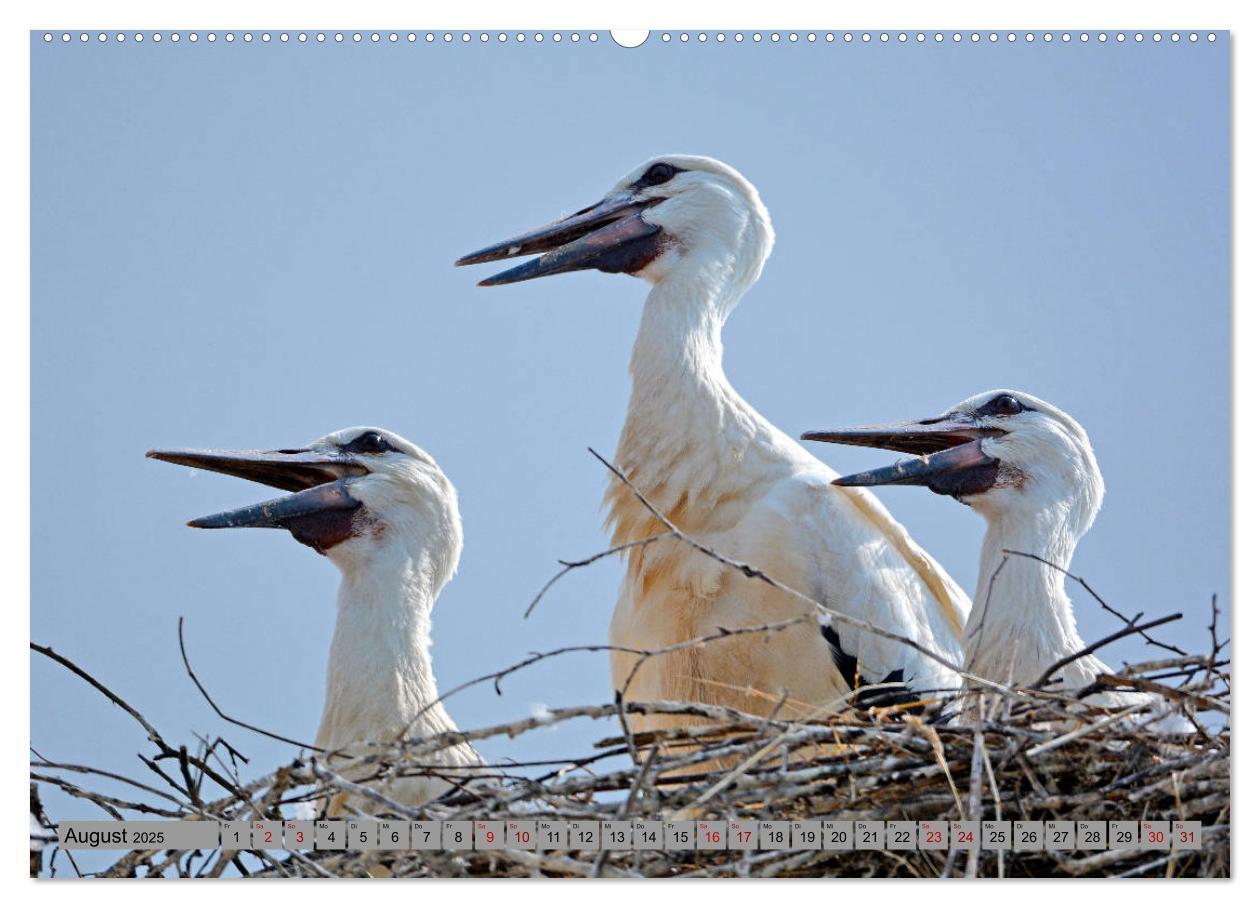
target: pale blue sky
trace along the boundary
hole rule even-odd
[[[584,449],[613,453],[628,391],[626,366],[646,285],[590,272],[489,291],[473,286],[489,269],[453,269],[455,257],[595,200],[630,167],[658,152],[716,155],[758,185],[779,235],[771,263],[726,328],[726,368],[739,391],[786,432],[928,414],[995,385],[1026,389],[1072,412],[1089,430],[1107,481],[1107,501],[1074,566],[1118,608],[1154,615],[1185,610],[1182,645],[1204,646],[1211,594],[1229,606],[1228,39],[1211,44],[679,45],[618,49],[605,36],[598,45],[105,44],[32,44],[32,638],[75,658],[140,707],[173,740],[225,733],[262,773],[292,750],[220,723],[182,673],[175,621],[185,615],[191,656],[205,682],[227,711],[303,740],[314,736],[334,615],[335,568],[279,531],[202,532],[183,527],[185,519],[264,498],[265,488],[144,460],[150,446],[294,446],[347,424],[381,424],[429,449],[460,489],[466,536],[464,564],[435,613],[435,666],[445,688],[552,646],[603,642],[621,570],[612,559],[568,576],[525,623],[521,612],[561,559],[604,548],[599,505],[606,474]],[[34,657],[32,740],[48,757],[136,770],[143,735],[79,681]],[[466,728],[522,716],[534,705],[600,700],[608,682],[604,656],[572,656],[454,698],[449,710]],[[981,519],[948,500],[907,488],[881,497],[968,590],[975,584]],[[537,759],[578,753],[609,728],[582,723],[484,747],[490,756]],[[1102,637],[1118,624],[1075,591],[1084,637]],[[877,465],[882,454],[826,447],[817,453],[844,471]],[[1154,655],[1130,640],[1103,653],[1112,665]],[[56,815],[95,818],[92,809],[49,794]]]

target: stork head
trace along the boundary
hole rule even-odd
[[[683,267],[711,270],[710,277],[726,278],[747,286],[756,280],[772,248],[774,235],[768,214],[754,186],[733,168],[709,157],[670,154],[646,161],[624,177],[599,201],[567,217],[460,258],[455,265],[477,264],[542,253],[536,258],[481,281],[482,286],[506,284],[564,272],[593,269],[611,273],[626,273],[657,283]]]
[[[979,394],[954,406],[943,415],[927,419],[839,430],[805,433],[804,439],[878,448],[919,455],[884,468],[841,477],[833,482],[842,486],[921,485],[937,493],[951,496],[993,519],[1008,514],[1032,516],[1052,508],[1074,523],[1079,534],[1088,529],[1101,505],[1104,483],[1085,430],[1068,414],[1025,392],[997,390]]]
[[[155,450],[147,452],[149,458],[244,478],[292,493],[283,497],[189,521],[189,526],[201,528],[265,527],[286,529],[300,542],[331,558],[342,570],[369,562],[387,552],[412,553],[423,544],[438,558],[443,583],[455,570],[463,538],[455,489],[430,455],[402,437],[379,428],[357,427],[333,432],[302,448],[267,450]]]

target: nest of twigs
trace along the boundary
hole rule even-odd
[[[745,714],[726,707],[689,703],[615,703],[564,708],[488,728],[390,743],[347,762],[305,756],[251,781],[241,777],[241,752],[221,738],[190,748],[169,743],[139,711],[68,658],[33,643],[31,648],[76,674],[137,720],[156,750],[142,762],[151,775],[143,780],[89,766],[50,762],[32,749],[32,814],[47,832],[32,838],[32,874],[80,875],[72,852],[60,851],[37,789],[51,785],[117,819],[279,820],[292,817],[299,806],[338,804],[380,819],[443,820],[546,818],[569,820],[683,819],[1064,820],[1186,820],[1202,822],[1202,850],[1176,853],[1138,850],[1088,852],[776,851],[328,852],[130,851],[97,876],[439,877],[1040,876],[1230,876],[1230,672],[1213,598],[1209,653],[1199,656],[1151,637],[1150,630],[1181,618],[1180,613],[1141,623],[1108,605],[1083,579],[1043,561],[1079,584],[1100,607],[1123,622],[1122,629],[1049,667],[1033,688],[1015,688],[963,674],[972,690],[961,704],[954,692],[941,692],[933,702],[856,708],[851,701],[811,720]],[[639,662],[736,634],[772,634],[801,621],[836,621],[901,643],[951,665],[908,637],[837,613],[747,563],[728,557],[681,531],[631,484],[622,471],[591,451],[650,511],[663,532],[563,566],[530,604],[525,616],[565,573],[626,550],[673,537],[755,583],[765,583],[807,607],[799,617],[756,627],[742,627],[639,653]],[[562,723],[617,718],[623,734],[594,743],[585,755],[552,762],[529,776],[510,763],[454,778],[437,756],[452,743],[518,736]],[[1126,636],[1138,636],[1168,656],[1101,677],[1085,690],[1057,692],[1055,672],[1075,659]],[[394,802],[387,794],[392,780],[419,775],[443,778],[453,786],[447,794],[418,808]],[[1106,689],[1155,694],[1155,715],[1136,706],[1110,713],[1090,706],[1085,697]],[[592,644],[543,652],[448,691],[444,698],[475,684],[490,683],[564,653],[606,651],[613,647]],[[313,748],[225,714],[188,664],[181,623],[180,645],[189,677],[217,714],[229,723],[303,749]],[[1169,737],[1152,730],[1160,710],[1185,716],[1196,733]],[[673,716],[672,731],[633,734],[633,715]]]
[[[99,876],[437,877],[1012,876],[1135,876],[1228,877],[1230,870],[1230,677],[1216,656],[1179,656],[1099,678],[1095,686],[1160,691],[1171,709],[1192,717],[1200,731],[1191,736],[1160,736],[1129,717],[1088,708],[1074,695],[994,687],[979,695],[967,719],[946,722],[902,708],[851,710],[810,722],[751,716],[722,707],[679,703],[617,703],[561,709],[458,735],[474,743],[592,719],[647,714],[670,715],[688,723],[671,731],[620,735],[593,743],[589,753],[528,777],[511,766],[491,767],[458,781],[447,795],[417,808],[394,803],[384,794],[391,779],[411,775],[450,775],[431,761],[455,736],[406,742],[329,770],[321,759],[306,756],[254,780],[241,780],[235,751],[222,740],[192,749],[171,745],[135,710],[64,657],[47,652],[101,690],[144,725],[157,750],[147,762],[154,776],[143,781],[86,767],[32,760],[32,809],[51,827],[37,803],[36,785],[59,787],[115,818],[244,820],[290,818],[298,806],[348,795],[375,817],[431,820],[542,817],[581,820],[648,818],[845,819],[1177,819],[1202,821],[1202,851],[1175,853],[1136,850],[1056,853],[825,851],[378,852],[138,851],[125,853]],[[73,856],[50,843],[43,856],[56,876],[77,874]],[[107,780],[132,786],[134,800],[93,792],[90,782]]]

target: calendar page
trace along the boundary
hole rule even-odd
[[[518,11],[496,28],[425,28],[417,10],[390,23],[274,18],[268,27],[156,27],[103,8],[78,24],[54,17],[30,30],[30,876],[46,878],[1228,878],[1231,874],[1231,31],[1219,16],[1177,28],[1018,27],[959,16],[957,28],[845,26],[842,13],[749,28],[581,29]]]

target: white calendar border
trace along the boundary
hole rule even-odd
[[[338,24],[359,28],[577,28],[604,31],[613,26],[681,29],[798,28],[1010,28],[1106,30],[1144,28],[1234,30],[1234,161],[1258,160],[1256,134],[1260,29],[1248,3],[1200,0],[1194,4],[1155,0],[1116,9],[1093,0],[1057,0],[1042,12],[996,0],[947,3],[905,0],[897,4],[776,1],[772,4],[733,0],[717,5],[685,4],[679,0],[637,0],[629,4],[594,4],[586,0],[485,0],[440,6],[393,0],[361,0],[353,5],[326,0],[264,5],[255,0],[218,0],[198,6],[149,0],[68,0],[38,3],[10,0],[0,12],[5,26],[0,33],[5,125],[3,210],[0,274],[7,275],[0,359],[5,397],[0,418],[13,439],[29,438],[29,314],[20,302],[29,299],[29,30],[39,28],[266,28]],[[8,607],[0,611],[12,649],[0,663],[11,727],[27,728],[27,736],[13,736],[2,767],[7,837],[4,852],[25,880],[19,838],[25,786],[14,784],[24,771],[29,737],[29,675],[23,640],[29,638],[29,611],[19,607],[29,600],[29,495],[7,503],[8,518],[0,528],[0,559],[9,586]],[[1235,354],[1260,348],[1255,270],[1237,257],[1234,299],[1252,301],[1234,310]],[[1258,538],[1255,520],[1244,518],[1260,509],[1260,477],[1235,470],[1234,552],[1254,551]],[[1255,227],[1258,198],[1250,172],[1234,168],[1234,251],[1260,247]],[[37,896],[42,904],[137,899],[136,886],[83,888],[42,884]],[[614,907],[644,898],[633,886],[602,886],[599,892],[554,884],[538,897],[570,904],[596,897]],[[1257,356],[1235,357],[1234,413],[1256,413]],[[1258,446],[1260,430],[1254,421],[1234,420],[1233,439],[1236,464]],[[1184,886],[1144,886],[1141,898],[1155,906],[1186,899]],[[1016,897],[1036,908],[1064,893],[1025,883]],[[221,895],[204,883],[181,889],[178,896],[198,908]],[[773,897],[762,888],[726,888],[721,895],[726,904]],[[1012,893],[990,886],[967,888],[968,902],[1008,901]],[[1252,600],[1254,581],[1234,569],[1231,603]],[[1235,811],[1248,818],[1254,798],[1245,775],[1238,775]],[[16,444],[9,449],[6,466],[11,475],[30,469],[26,449]],[[1255,622],[1250,609],[1231,608],[1234,640],[1251,637],[1238,631]],[[1212,899],[1228,905],[1243,887],[1216,887]],[[144,887],[143,900],[171,898],[170,889]],[[1251,743],[1250,722],[1243,720],[1241,739],[1245,754]],[[395,887],[385,897],[408,897]],[[1245,837],[1233,852],[1246,854]],[[848,885],[873,886],[879,883],[847,881]],[[357,894],[338,889],[339,900]],[[244,890],[238,885],[231,893],[238,900]]]

